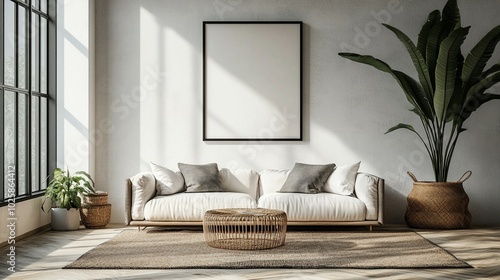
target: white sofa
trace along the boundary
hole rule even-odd
[[[182,192],[169,195],[157,195],[156,177],[150,172],[143,172],[127,179],[125,195],[126,211],[125,216],[127,225],[142,227],[152,226],[187,225],[201,225],[205,212],[210,209],[231,208],[253,208],[257,207],[282,210],[286,212],[289,225],[344,225],[367,226],[371,227],[383,224],[383,213],[384,179],[365,173],[357,172],[353,195],[341,195],[333,193],[322,192],[314,194],[298,193],[282,193],[278,192],[285,182],[290,171],[266,170],[259,173],[253,170],[230,170],[222,168],[219,173],[225,192],[204,192],[194,193]]]

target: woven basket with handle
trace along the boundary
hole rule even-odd
[[[470,177],[471,172],[467,171],[458,182],[434,182],[418,181],[412,173],[408,172],[413,181],[413,187],[407,198],[408,205],[405,215],[405,221],[410,227],[417,228],[452,229],[469,228],[471,221],[471,214],[468,209],[469,198],[463,187],[463,182]]]

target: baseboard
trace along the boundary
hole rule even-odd
[[[15,241],[18,242],[29,237],[39,233],[47,231],[51,229],[51,225],[50,223],[48,224],[30,231],[21,235],[17,236],[16,235]],[[8,241],[3,241],[5,242],[0,243],[0,249],[4,249],[2,248],[9,246]]]

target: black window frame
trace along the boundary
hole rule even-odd
[[[5,182],[8,168],[5,164],[5,121],[4,117],[5,111],[5,91],[15,93],[14,109],[15,113],[14,122],[14,156],[16,171],[13,176],[15,180],[15,203],[44,195],[47,183],[41,174],[48,175],[50,170],[54,169],[57,161],[56,156],[57,143],[56,139],[57,95],[57,74],[56,70],[57,58],[56,40],[57,12],[57,0],[0,0],[0,13],[2,17],[0,21],[0,109],[2,113],[0,117],[0,149],[2,149],[0,176],[2,184],[0,190],[0,207],[7,205],[8,201]],[[5,62],[4,56],[5,50],[5,28],[4,24],[5,12],[5,3],[10,1],[14,6],[14,27],[15,31],[14,42],[14,86],[5,84],[4,74]],[[25,173],[25,178],[24,182],[25,190],[20,191],[18,170],[19,162],[19,150],[24,147],[19,147],[19,111],[18,104],[20,95],[25,95],[25,131],[24,146],[25,160],[23,169]],[[42,54],[41,50],[45,49],[46,61],[45,78],[46,92],[42,92],[41,85],[42,81],[41,56],[33,57],[33,41],[38,37],[33,35],[33,30],[37,29],[39,42],[41,42],[42,26],[41,22],[42,18],[46,19],[46,44],[44,49],[40,43],[34,45],[38,54]],[[35,133],[41,135],[42,126],[41,119],[46,119],[45,158],[47,164],[40,164],[42,149],[40,136],[33,144],[32,139],[32,122],[38,121]],[[25,88],[19,87],[19,42],[24,42],[26,55],[24,59],[25,66],[24,83]],[[24,8],[26,12],[24,38],[19,38],[19,10]],[[36,65],[37,80],[37,92],[33,88],[33,69]],[[38,99],[36,113],[36,120],[32,119],[33,99]],[[46,99],[47,106],[45,110],[46,115],[42,116],[41,100]],[[37,145],[35,158],[32,158],[32,144]],[[37,170],[37,178],[32,177],[32,171]],[[42,2],[47,3],[47,7],[40,7]],[[33,26],[34,17],[39,21]],[[34,169],[32,164],[35,160],[37,164]],[[39,63],[33,63],[35,58]],[[38,189],[33,188],[38,185]]]

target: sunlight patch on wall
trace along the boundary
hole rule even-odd
[[[150,161],[158,162],[167,152],[167,137],[180,137],[169,132],[171,127],[179,123],[186,129],[191,129],[198,120],[194,114],[190,114],[188,110],[201,111],[201,103],[199,108],[194,108],[193,104],[197,103],[191,99],[198,98],[201,102],[201,94],[195,81],[200,76],[192,72],[195,67],[192,63],[197,57],[189,43],[170,27],[165,25],[165,21],[161,19],[151,11],[141,6],[140,13],[140,65],[140,84],[133,89],[133,98],[137,101],[140,127],[140,146],[141,170],[148,170]],[[187,110],[180,110],[185,114],[171,114],[185,105]],[[187,95],[193,92],[200,92],[200,96]],[[192,135],[193,131],[187,131],[187,135]]]

